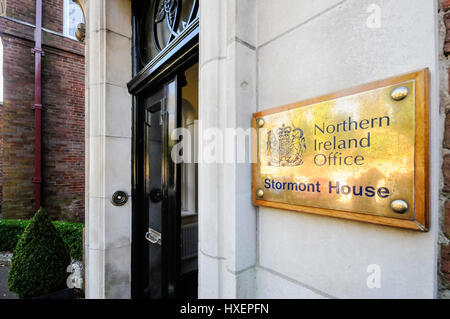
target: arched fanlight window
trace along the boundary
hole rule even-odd
[[[82,9],[78,1],[70,0],[64,0],[64,23],[63,32],[65,36],[75,39],[78,25],[84,22],[84,17]]]
[[[141,66],[145,65],[149,62],[162,51],[192,24],[198,17],[198,0],[150,0],[143,3],[140,14],[136,15],[137,21],[137,34],[139,46],[138,54]]]

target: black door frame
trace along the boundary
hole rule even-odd
[[[156,88],[173,77],[184,77],[184,71],[199,61],[199,26],[198,19],[190,24],[185,31],[176,38],[148,64],[140,70],[137,50],[139,46],[136,35],[136,24],[135,13],[139,8],[136,1],[133,1],[133,18],[132,22],[133,34],[133,79],[127,84],[129,92],[133,96],[132,115],[132,169],[131,173],[132,221],[131,268],[131,298],[144,298],[145,280],[147,275],[144,266],[149,262],[144,253],[147,244],[143,235],[146,231],[143,221],[144,208],[142,204],[144,200],[143,184],[144,180],[143,171],[143,143],[144,139],[143,130],[145,120],[142,115],[143,106],[141,102],[142,98],[149,95]],[[180,212],[180,190],[175,190],[175,194],[169,195],[179,197],[174,199],[177,206],[168,209],[176,209]],[[177,164],[175,170],[176,185],[181,185],[181,174],[179,174],[181,166]],[[181,106],[181,85],[177,85],[177,105]],[[166,260],[179,269],[179,262],[169,261],[170,256],[165,256]],[[181,121],[181,107],[177,109],[177,121]],[[180,239],[177,235],[175,245],[180,246]],[[180,229],[180,220],[173,224]]]

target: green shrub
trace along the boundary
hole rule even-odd
[[[0,251],[12,251],[16,246],[20,235],[24,231],[25,227],[31,222],[27,220],[6,220],[0,219]]]
[[[79,261],[83,261],[83,229],[84,225],[80,223],[73,223],[58,221],[53,222],[55,227],[58,231],[62,238],[70,254],[71,258]]]
[[[82,260],[83,244],[82,234],[84,225],[81,223],[75,223],[56,221],[53,224],[61,236],[70,254],[71,258],[81,261]],[[30,220],[10,220],[0,219],[0,251],[13,251],[17,244],[19,237],[30,222]]]
[[[61,237],[45,211],[42,207],[35,215],[20,237],[19,241],[15,249],[11,262],[11,266],[8,277],[8,282],[9,290],[18,294],[20,298],[27,298],[47,294],[65,287],[67,276],[66,270],[70,262],[70,256]]]

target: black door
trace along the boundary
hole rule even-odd
[[[142,240],[144,240],[144,267],[148,273],[143,275],[144,285],[144,298],[176,298],[177,285],[180,263],[178,256],[180,255],[180,193],[178,189],[180,182],[179,164],[175,164],[171,157],[171,149],[178,141],[172,140],[170,132],[180,126],[179,103],[180,93],[179,76],[175,76],[143,99],[141,103],[144,121],[143,126],[143,193]]]
[[[186,81],[185,76],[186,71],[198,62],[199,33],[198,0],[171,1],[169,6],[164,0],[147,0],[145,1],[132,1],[133,19],[133,79],[127,84],[129,93],[133,95],[132,158],[132,239],[131,290],[132,298],[162,298],[185,297],[195,298],[197,294],[197,222],[196,211],[186,212],[186,207],[190,208],[194,205],[186,205],[186,191],[182,192],[181,185],[196,171],[191,164],[188,171],[182,164],[175,164],[171,158],[171,150],[178,141],[170,139],[172,130],[184,122],[182,114],[184,100],[189,100],[193,106],[198,107],[198,96],[193,98],[194,90],[186,89],[186,82],[193,83],[198,82],[198,71],[196,79]],[[194,203],[190,196],[189,204]],[[182,175],[182,171],[191,173]]]

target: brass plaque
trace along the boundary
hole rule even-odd
[[[338,217],[425,231],[427,227],[428,214],[428,69],[370,84],[322,97],[254,114],[253,123],[257,133],[257,150],[253,181],[254,203],[258,205]]]

